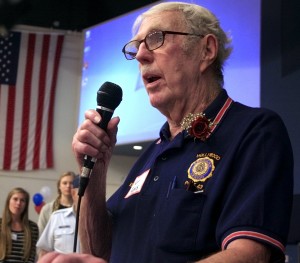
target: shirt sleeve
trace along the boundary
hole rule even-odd
[[[53,251],[54,249],[54,237],[53,233],[55,225],[55,216],[53,215],[51,215],[49,220],[45,228],[41,234],[39,239],[37,242],[37,248],[42,249],[46,251]]]
[[[39,215],[38,221],[39,235],[41,235],[44,229],[45,228],[48,221],[52,212],[53,200],[52,202],[45,204],[42,208]]]
[[[224,203],[222,215],[217,226],[217,231],[218,239],[221,240],[222,249],[226,249],[229,243],[236,239],[243,238],[251,239],[267,245],[274,251],[273,256],[277,257],[284,258],[284,251],[289,228],[289,223],[293,193],[293,154],[287,131],[281,119],[275,114],[269,114],[261,118],[257,118],[248,132],[244,134],[244,138],[235,156],[233,168],[230,172],[228,197]]]

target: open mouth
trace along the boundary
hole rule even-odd
[[[159,77],[151,77],[147,79],[148,83],[151,83],[159,79]]]
[[[145,79],[146,83],[152,83],[158,80],[159,79],[161,78],[159,76],[151,75],[147,75],[149,76],[144,76],[144,81]]]

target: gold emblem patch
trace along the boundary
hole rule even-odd
[[[214,160],[208,157],[203,157],[205,158],[200,158],[191,164],[188,170],[188,177],[196,183],[199,182],[204,182],[209,178],[211,177],[213,172],[215,168],[214,164]]]
[[[215,160],[206,156],[205,157],[201,157],[199,158],[191,164],[187,171],[188,173],[188,179],[185,183],[186,189],[187,191],[191,191],[195,193],[199,193],[204,191],[204,182],[211,177],[215,169],[214,161]]]

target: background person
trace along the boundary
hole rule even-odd
[[[54,251],[62,253],[73,253],[73,247],[75,234],[76,214],[78,199],[79,176],[76,176],[73,182],[73,186],[71,190],[71,194],[73,199],[73,206],[68,208],[60,209],[52,213],[48,222],[37,243],[37,247],[39,252],[39,258],[43,257],[46,254],[51,251]],[[76,251],[79,253],[80,249],[78,244]]]
[[[18,187],[11,190],[8,194],[6,200],[5,207],[3,211],[2,217],[0,220],[0,262],[22,262],[31,263],[35,262],[36,250],[36,244],[38,237],[38,228],[36,223],[28,219],[28,209],[30,198],[30,196],[28,192],[22,188]]]
[[[97,126],[101,118],[95,110],[86,111],[85,120],[78,129],[73,139],[73,149],[79,165],[83,166],[85,154],[97,159],[82,202],[80,223],[81,251],[114,263],[125,262],[135,263],[178,262],[227,263],[284,262],[284,250],[288,233],[293,192],[293,155],[287,131],[280,117],[270,110],[248,107],[232,100],[224,89],[223,66],[231,51],[230,40],[221,28],[218,20],[209,10],[194,4],[169,2],[156,5],[139,17],[134,24],[132,40],[124,46],[123,51],[127,59],[137,59],[151,105],[159,110],[167,119],[160,132],[159,137],[142,155],[132,168],[121,187],[105,202],[105,193],[107,169],[116,141],[118,116],[110,121],[106,132]],[[77,255],[61,256],[57,257],[66,263]]]
[[[73,203],[71,192],[73,179],[75,178],[75,173],[70,171],[63,173],[59,178],[57,182],[57,192],[58,194],[55,200],[45,204],[42,208],[39,215],[38,222],[39,231],[40,235],[41,235],[52,213],[57,210],[65,208],[71,207]]]

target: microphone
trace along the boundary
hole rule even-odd
[[[122,100],[122,90],[120,86],[111,82],[105,82],[99,89],[97,92],[97,106],[96,111],[100,114],[102,119],[98,125],[101,128],[106,131],[108,123],[113,115],[115,109],[118,107]],[[94,165],[97,159],[86,155],[84,158],[84,166],[81,173],[80,177],[80,181],[78,193],[79,196],[83,196],[86,188]]]

